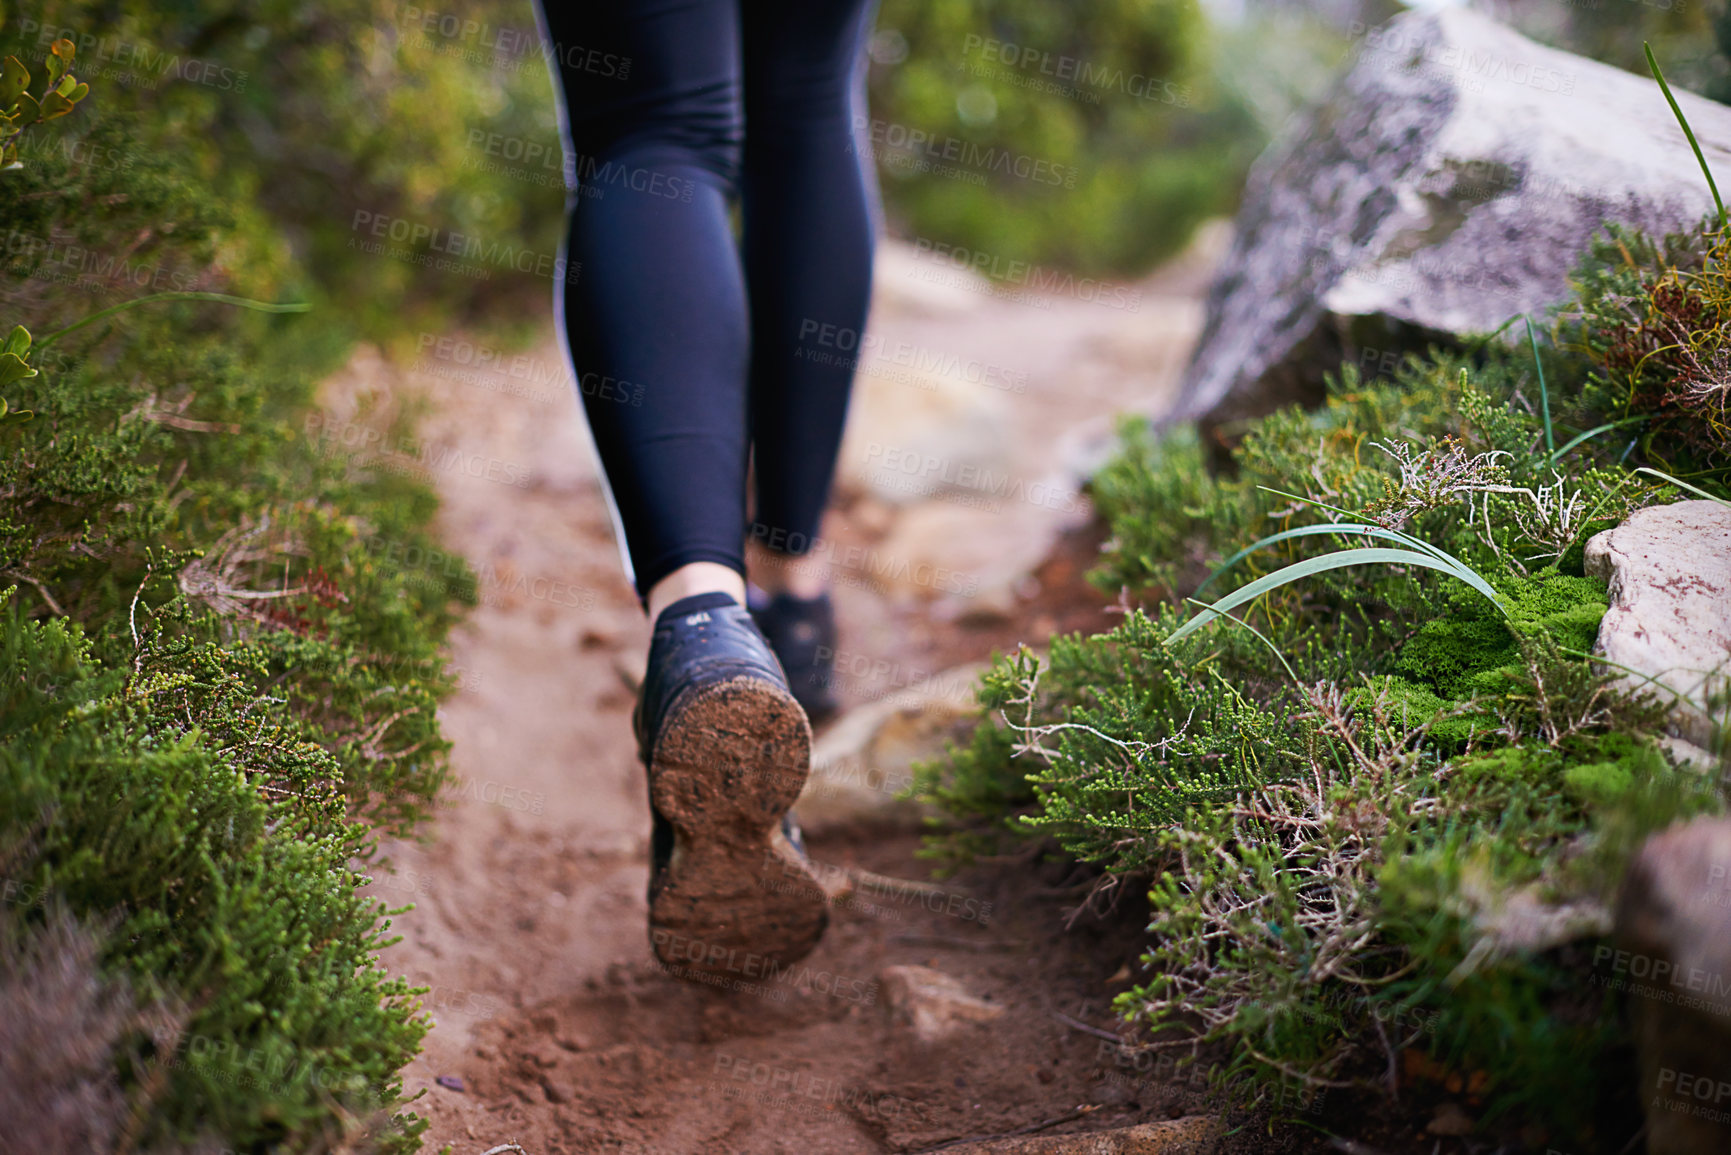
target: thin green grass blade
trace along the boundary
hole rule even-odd
[[[1660,87],[1691,147],[1708,184],[1717,208],[1720,227],[1725,229],[1727,222],[1726,210],[1715,181],[1696,138],[1662,74],[1649,43],[1643,41],[1643,47],[1650,70]]]
[[[133,307],[155,301],[173,299],[211,301],[233,305],[271,314],[300,313],[309,311],[312,306],[308,303],[292,303],[276,304],[222,293],[198,291],[165,291],[129,300],[99,311],[37,340],[35,344],[38,349],[46,347],[60,337],[101,319]]]
[[[1702,498],[1716,503],[1727,508],[1731,508],[1731,502],[1707,492],[1664,472],[1648,467],[1638,467],[1635,472],[1651,474],[1673,485],[1692,493]]]
[[[1330,535],[1371,537],[1402,543],[1411,543],[1419,540],[1403,533],[1367,523],[1348,522],[1311,525],[1293,528],[1266,537],[1240,550],[1225,560],[1196,589],[1197,596],[1216,580],[1249,555],[1259,550],[1286,540],[1309,536]],[[1439,552],[1432,549],[1426,552]]]
[[[1434,569],[1466,582],[1502,609],[1502,603],[1489,585],[1463,566],[1412,550],[1400,549],[1365,548],[1345,550],[1296,563],[1244,586],[1211,605],[1182,626],[1164,641],[1169,644],[1183,638],[1214,619],[1268,591],[1315,574],[1356,565],[1375,564],[1402,564]]]
[[[1511,316],[1501,325],[1496,329],[1476,339],[1474,344],[1474,348],[1482,348],[1499,336],[1517,321],[1522,319],[1526,314],[1516,314]]]
[[[1459,567],[1464,574],[1475,574],[1471,569],[1448,553],[1421,539],[1398,530],[1387,530],[1394,537],[1390,540],[1400,541],[1410,548],[1418,550]],[[1260,489],[1306,503],[1328,511],[1343,514],[1349,517],[1357,516],[1353,511],[1331,506],[1300,495],[1293,494],[1266,486],[1259,486]]]
[[[1228,613],[1217,615],[1245,629],[1263,643],[1282,665],[1295,685],[1300,684],[1295,672],[1288,662],[1269,638],[1245,621]],[[1207,608],[1207,604],[1193,597],[1184,599],[1188,602]]]
[[[1532,323],[1529,316],[1523,315],[1533,356],[1541,394],[1541,413],[1548,453],[1554,458],[1556,451],[1550,409],[1548,399],[1548,388]]]
[[[1644,414],[1602,425],[1579,435],[1551,454],[1550,465],[1556,465],[1560,458],[1586,441],[1602,433],[1629,425],[1646,421],[1650,418]]]

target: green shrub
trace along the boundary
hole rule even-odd
[[[1534,354],[1493,343],[1411,359],[1389,381],[1366,383],[1345,366],[1317,412],[1289,409],[1255,421],[1223,475],[1209,474],[1194,431],[1126,426],[1123,454],[1095,479],[1095,498],[1111,529],[1094,580],[1141,605],[1108,635],[1054,639],[1046,664],[1024,651],[988,674],[980,698],[990,714],[967,749],[919,770],[918,786],[953,822],[932,851],[966,855],[1015,833],[1050,836],[1069,854],[1150,885],[1149,979],[1120,997],[1119,1008],[1161,1040],[1230,1039],[1232,1061],[1268,1086],[1285,1081],[1383,1083],[1401,1049],[1418,1047],[1460,1071],[1483,1071],[1496,1106],[1578,1136],[1592,1128],[1577,1104],[1597,1097],[1621,1035],[1614,1006],[1587,963],[1625,864],[1645,834],[1680,817],[1724,807],[1715,780],[1674,765],[1662,750],[1663,703],[1617,693],[1588,657],[1607,604],[1603,583],[1582,573],[1584,541],[1642,506],[1683,496],[1630,466],[1663,463],[1712,493],[1728,494],[1726,443],[1705,412],[1637,388],[1616,355],[1645,314],[1646,288],[1684,283],[1695,295],[1693,348],[1718,340],[1726,305],[1711,289],[1718,263],[1662,267],[1667,255],[1717,251],[1717,236],[1652,245],[1614,233],[1583,268],[1580,295],[1561,315],[1558,343]],[[1485,592],[1419,564],[1349,565],[1279,585],[1197,632],[1174,636],[1196,609],[1281,568],[1366,543],[1349,522],[1447,551],[1486,583]],[[1279,537],[1285,530],[1334,522],[1338,531]]]
[[[109,922],[104,962],[139,990],[162,990],[187,1007],[175,1049],[137,1059],[136,1095],[146,1144],[203,1134],[246,1145],[282,1142],[297,1150],[341,1138],[399,1102],[398,1069],[413,1053],[426,1026],[403,979],[389,980],[373,961],[386,926],[382,910],[357,894],[354,861],[365,853],[370,829],[347,818],[339,762],[256,688],[264,668],[243,651],[174,639],[161,630],[141,639],[130,669],[103,669],[81,631],[60,618],[29,622],[8,597],[0,607],[0,659],[8,673],[0,703],[0,793],[9,822],[0,851],[17,891]],[[419,1129],[405,1119],[405,1141]]]
[[[434,493],[420,480],[353,460],[314,410],[314,388],[362,334],[383,339],[502,299],[500,286],[408,275],[414,265],[349,252],[352,209],[415,215],[533,245],[532,200],[467,165],[450,121],[486,105],[474,122],[498,127],[526,114],[499,94],[535,89],[536,69],[506,73],[394,36],[389,6],[217,8],[71,4],[0,28],[0,51],[34,72],[64,26],[77,41],[72,72],[92,87],[75,113],[32,128],[16,141],[19,167],[0,173],[1,399],[30,418],[0,423],[0,670],[0,871],[12,911],[1,956],[22,967],[67,925],[81,927],[102,981],[153,1011],[147,1039],[120,1017],[89,1014],[91,1036],[68,1044],[112,1078],[95,1097],[120,1103],[138,1150],[220,1144],[232,1150],[413,1149],[422,1124],[403,1112],[397,1075],[426,1028],[412,991],[377,968],[388,912],[358,895],[380,831],[406,834],[429,809],[446,771],[435,707],[450,688],[443,638],[475,591],[472,575],[434,547]],[[314,301],[309,317],[265,315],[189,294]],[[391,414],[362,412],[356,420],[392,427]],[[122,76],[120,55],[148,63]]]

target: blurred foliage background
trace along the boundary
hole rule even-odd
[[[897,230],[1014,260],[1118,273],[1140,271],[1178,250],[1199,221],[1231,210],[1243,173],[1267,135],[1249,95],[1217,67],[1223,44],[1214,36],[1196,0],[1111,0],[1081,5],[1041,0],[885,0],[871,46],[870,113],[886,206]],[[942,156],[950,140],[1046,163],[1062,180],[1026,175],[978,159],[936,176],[918,163],[927,152]],[[897,145],[926,134],[931,144]]]
[[[167,2],[52,0],[7,13],[4,46],[34,68],[58,35],[78,43],[77,74],[95,90],[82,116],[64,124],[50,147],[74,157],[82,138],[108,124],[131,123],[132,134],[105,162],[118,169],[170,159],[211,191],[203,211],[224,215],[213,279],[235,291],[313,300],[322,332],[378,339],[440,319],[507,321],[527,299],[544,309],[549,282],[503,266],[489,279],[431,275],[407,260],[380,260],[356,247],[368,222],[383,218],[545,254],[557,253],[563,201],[555,111],[532,8],[526,3],[417,6],[382,0],[338,0],[317,4],[269,0],[241,5],[208,0]],[[139,238],[138,254],[170,241],[170,224]],[[552,165],[508,161],[505,154],[555,158]],[[429,252],[431,233],[411,247]]]

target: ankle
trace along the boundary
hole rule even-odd
[[[739,605],[745,605],[745,579],[731,567],[711,562],[694,562],[678,568],[655,583],[647,593],[647,610],[650,621],[654,623],[668,606],[684,598],[707,593],[720,593],[728,595]]]
[[[783,594],[802,600],[813,600],[827,593],[830,585],[827,572],[820,564],[802,555],[792,555],[769,550],[753,544],[749,551],[751,564],[750,570],[754,583],[772,597]]]

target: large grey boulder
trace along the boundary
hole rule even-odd
[[[1451,8],[1399,16],[1358,41],[1353,66],[1321,104],[1301,116],[1258,160],[1250,175],[1231,253],[1211,290],[1204,329],[1182,384],[1175,416],[1218,428],[1296,402],[1315,404],[1323,396],[1323,375],[1347,359],[1373,371],[1396,364],[1395,352],[1441,335],[1491,331],[1521,311],[1537,314],[1567,296],[1569,275],[1604,222],[1621,222],[1660,234],[1696,224],[1712,207],[1711,195],[1686,140],[1653,80],[1531,42],[1475,11]],[[1682,92],[1677,96],[1722,187],[1731,186],[1731,108]]]

